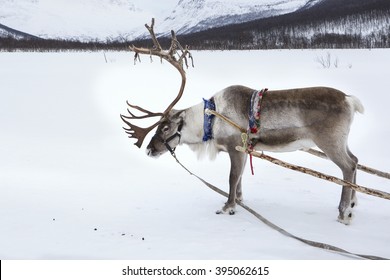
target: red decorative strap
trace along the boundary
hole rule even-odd
[[[260,128],[261,116],[261,109],[262,101],[264,94],[269,90],[266,88],[259,91],[253,91],[250,103],[249,118],[248,134],[250,133],[255,134],[259,133]],[[254,175],[254,170],[253,166],[252,155],[250,155],[250,166],[252,175]],[[247,148],[251,151],[254,147],[252,143],[251,144],[251,139],[248,139],[248,143]]]

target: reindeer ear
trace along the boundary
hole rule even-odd
[[[171,113],[171,119],[174,120],[182,121],[184,118],[186,113],[185,110],[172,110]]]
[[[185,110],[174,110],[176,111],[172,112],[173,114],[171,118],[171,120],[177,124],[178,126],[178,131],[180,132],[182,130],[184,123],[185,114],[186,114]]]

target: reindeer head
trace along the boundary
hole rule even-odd
[[[147,54],[147,55],[160,57],[161,60],[166,60],[178,70],[182,79],[180,88],[177,96],[162,113],[153,113],[141,107],[131,104],[127,101],[128,106],[145,114],[137,117],[128,109],[129,116],[120,115],[122,119],[128,127],[124,129],[127,134],[129,134],[129,138],[137,139],[135,145],[140,148],[147,134],[156,127],[158,126],[157,132],[153,137],[147,149],[148,156],[157,156],[166,151],[173,153],[174,147],[178,146],[180,139],[180,131],[182,126],[178,120],[177,115],[172,110],[175,104],[179,101],[183,94],[186,82],[186,76],[182,65],[184,64],[188,67],[187,57],[190,58],[193,64],[192,58],[187,45],[184,49],[178,41],[174,31],[171,31],[172,38],[170,48],[166,51],[162,50],[161,46],[154,32],[154,19],[152,19],[151,27],[145,24],[151,36],[154,46],[150,49],[131,46],[130,50],[135,52],[134,62],[135,61],[139,60],[139,54]],[[160,120],[146,128],[139,127],[129,122],[128,120],[141,119],[160,116]]]
[[[161,122],[157,128],[156,132],[149,143],[146,151],[148,156],[154,157],[158,157],[168,151],[171,153],[173,153],[176,147],[180,144],[181,136],[181,131],[183,127],[184,123],[184,117],[185,111],[171,110],[166,119]]]

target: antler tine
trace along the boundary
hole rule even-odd
[[[145,24],[145,26],[149,32],[154,45],[152,49],[144,48],[140,48],[133,46],[135,45],[129,46],[130,50],[135,52],[137,57],[137,54],[140,54],[138,53],[145,54],[156,55],[161,57],[162,48],[160,44],[157,39],[156,35],[154,31],[154,26],[155,20],[156,19],[152,18],[152,22],[150,26],[147,24]]]
[[[194,67],[193,58],[189,50],[189,46],[187,45],[183,48],[180,43],[177,39],[175,32],[172,29],[171,31],[172,41],[170,51],[171,54],[177,53],[177,49],[180,49],[181,53],[181,54],[178,60],[182,68],[183,66],[183,60],[184,60],[186,67],[187,69],[188,67],[187,55],[191,60],[192,64],[192,67]]]
[[[168,52],[171,57],[175,57],[174,56],[177,51],[178,44],[178,40],[177,40],[175,32],[172,29],[171,32],[171,45],[168,51]]]
[[[181,87],[180,87],[178,95],[176,97],[167,108],[164,112],[164,115],[168,114],[176,104],[181,98],[183,94],[186,82],[186,75],[185,71],[183,67],[183,59],[185,60],[187,68],[188,68],[187,61],[187,55],[192,58],[191,54],[188,49],[183,49],[176,36],[176,34],[172,29],[171,34],[171,46],[168,52],[169,56],[168,62],[174,66],[179,72],[181,76],[182,80]],[[174,57],[177,52],[177,48],[181,48],[179,49],[183,52],[182,53],[178,60]]]
[[[145,109],[139,106],[133,105],[126,101],[126,102],[128,106],[137,110],[146,114],[142,116],[137,116],[128,109],[127,110],[130,115],[129,117],[125,116],[124,117],[128,119],[142,119],[150,117],[163,116],[163,113],[155,113]]]
[[[188,45],[187,44],[185,49],[182,49],[182,54],[179,59],[179,61],[182,65],[183,63],[182,61],[184,60],[186,66],[188,69],[188,63],[187,56],[188,54],[188,58],[192,59],[191,60],[191,64],[193,68],[194,66],[194,64],[192,55],[189,51],[188,49]]]
[[[180,73],[182,80],[178,95],[176,97],[168,106],[163,113],[154,113],[135,105],[133,105],[127,102],[128,106],[145,114],[145,115],[138,116],[134,114],[128,109],[129,116],[125,116],[121,115],[122,120],[130,127],[128,128],[124,128],[129,135],[130,138],[134,138],[138,140],[135,144],[136,146],[141,147],[143,141],[146,135],[154,128],[161,123],[164,118],[166,118],[169,113],[177,102],[179,101],[183,94],[186,82],[186,75],[183,66],[183,61],[188,69],[187,56],[191,59],[193,67],[193,60],[187,45],[184,49],[178,41],[174,31],[170,32],[172,33],[171,45],[168,51],[164,51],[161,46],[154,31],[155,21],[153,17],[150,27],[147,23],[145,26],[149,32],[153,43],[153,48],[142,48],[133,46],[129,46],[130,50],[135,52],[134,61],[135,63],[139,59],[139,55],[142,54],[149,55],[150,57],[155,56],[160,57],[161,60],[165,60],[175,67]],[[126,120],[137,119],[142,119],[150,117],[155,117],[159,116],[163,117],[157,122],[151,126],[146,128],[142,128],[134,125]],[[182,52],[178,55],[178,48]]]
[[[155,19],[153,18],[152,17],[151,26],[148,26],[146,23],[145,26],[148,30],[150,34],[153,41],[154,46],[156,50],[161,51],[162,49],[160,43],[159,43],[155,34],[154,29]]]
[[[130,118],[123,115],[120,115],[122,121],[126,123],[129,127],[129,128],[122,127],[129,136],[127,137],[137,139],[137,142],[133,144],[135,145],[139,148],[141,148],[143,142],[147,134],[157,126],[161,123],[161,120],[146,128],[143,128],[135,125],[126,120]]]

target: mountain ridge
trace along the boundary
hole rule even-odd
[[[2,24],[0,24],[0,37],[11,37],[17,39],[42,39],[38,37],[31,34],[20,31],[9,27]]]
[[[274,16],[287,13],[298,10],[311,3],[314,5],[324,0],[295,0],[291,1],[283,0],[276,1],[264,0],[260,1],[246,0],[225,1],[213,0],[181,0],[169,16],[163,21],[159,27],[163,30],[162,34],[168,34],[170,29],[176,30],[177,34],[185,34],[192,33],[216,27],[237,23],[247,22],[252,20]]]
[[[96,40],[100,41],[113,40],[132,40],[146,35],[143,23],[148,22],[153,15],[149,12],[143,10],[135,5],[132,0],[84,0],[74,1],[58,0],[54,1],[38,0],[2,0],[2,8],[0,12],[0,23],[7,27],[20,32],[47,39],[74,39],[84,41]],[[179,34],[187,34],[225,25],[244,22],[285,13],[297,10],[307,5],[314,5],[324,0],[229,0],[225,1],[215,0],[180,0],[170,13],[156,20],[158,24],[157,33],[162,35],[167,34],[173,29]],[[85,19],[85,11],[88,11],[88,20]]]
[[[175,30],[181,42],[190,45],[194,49],[256,49],[279,48],[377,48],[390,47],[390,0],[310,0],[305,2],[299,8],[292,12],[258,19],[241,23],[236,23],[229,14],[225,17],[222,12],[218,17],[207,22],[202,26],[192,29],[192,33],[186,33],[186,26],[168,28]],[[32,41],[39,38],[30,33],[22,32],[3,24],[0,28],[0,48],[5,49],[19,48],[28,49],[30,45],[37,49],[57,49],[63,47],[67,49],[125,49],[130,43],[148,45],[150,41],[149,36],[142,36],[132,40],[122,35],[109,37],[103,41],[95,39],[87,41],[76,37],[55,39],[45,39],[45,43],[41,42],[14,42],[18,40],[28,39]],[[163,21],[156,19],[155,33],[160,37],[160,41],[169,44],[169,36],[164,30]],[[216,0],[180,0],[181,5],[186,3],[204,5],[210,3],[219,2]],[[215,28],[212,21],[222,21],[227,24],[231,19],[233,23]],[[145,33],[146,29],[138,22],[150,22],[150,18],[136,22]],[[117,4],[123,4],[127,0],[103,0],[107,1],[113,1]],[[250,18],[248,14],[234,15],[233,18],[242,17]],[[248,3],[255,0],[237,0]],[[248,9],[249,13],[254,11]]]
[[[376,47],[390,47],[390,0],[345,0],[341,1],[335,0],[325,0],[306,9],[302,9],[295,12],[268,18],[261,19],[243,23],[224,26],[186,35],[182,37],[188,44],[202,48],[202,44],[206,48],[218,49],[262,48],[300,48],[323,47],[363,47],[367,48]]]

